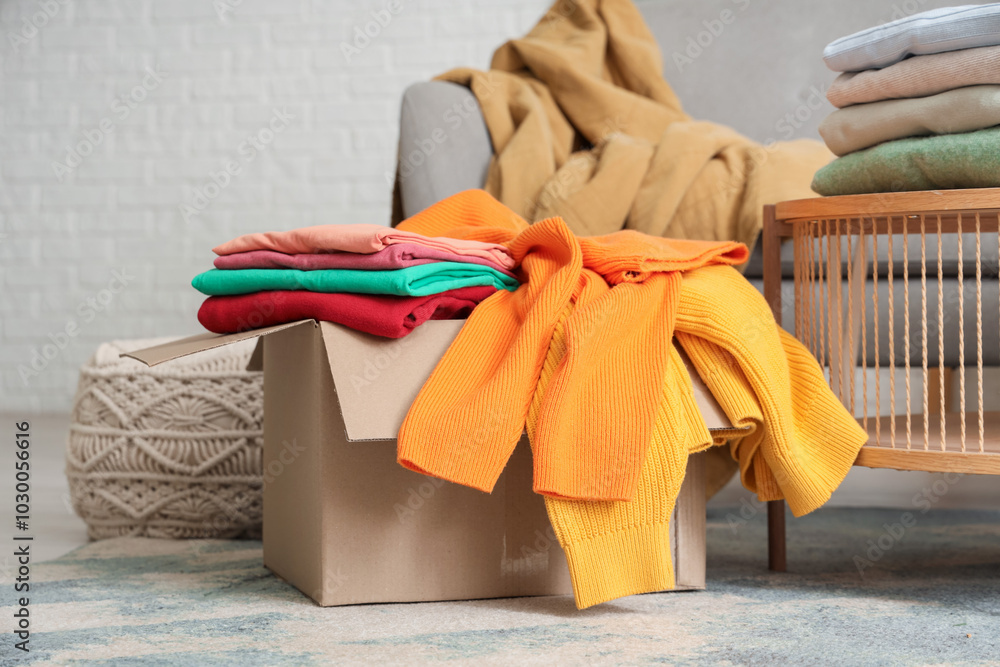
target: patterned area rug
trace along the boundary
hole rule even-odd
[[[32,653],[1,662],[5,664],[212,665],[326,665],[334,662],[400,664],[443,660],[458,664],[646,663],[748,665],[878,665],[997,664],[1000,659],[1000,512],[912,511],[905,522],[902,510],[832,509],[789,521],[789,574],[773,574],[766,571],[764,514],[759,505],[710,512],[708,591],[636,596],[578,612],[569,597],[320,608],[262,568],[259,542],[120,538],[94,543],[32,570]],[[11,635],[4,629],[3,656],[11,658]],[[0,610],[9,627],[12,609]]]

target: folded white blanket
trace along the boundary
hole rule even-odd
[[[909,55],[923,55],[1000,44],[1000,2],[981,5],[968,5],[931,10],[858,32],[831,42],[824,50],[824,61],[831,70],[847,72],[883,68],[901,60]]]

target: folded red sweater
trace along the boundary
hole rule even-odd
[[[267,291],[231,296],[210,296],[202,305],[198,314],[199,323],[213,333],[232,333],[305,319],[335,322],[357,330],[388,338],[402,338],[428,319],[456,319],[466,317],[476,305],[497,291],[491,285],[461,288],[427,296],[417,297],[339,293],[321,293],[306,291]]]

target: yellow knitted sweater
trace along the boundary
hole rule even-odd
[[[715,434],[715,445],[728,440],[734,458],[739,462],[743,484],[762,500],[786,499],[795,516],[803,515],[822,505],[848,472],[867,436],[829,389],[819,365],[798,340],[777,327],[765,300],[736,270],[725,266],[710,266],[684,273],[674,342],[680,344],[734,426],[745,430]],[[632,501],[583,501],[545,497],[549,517],[569,563],[577,607],[581,609],[622,596],[671,589],[674,583],[668,523],[683,479],[688,455],[714,443],[693,400],[691,381],[674,346],[651,445],[641,470],[637,493]],[[533,435],[541,394],[566,350],[562,327],[557,325],[527,422],[529,437]]]

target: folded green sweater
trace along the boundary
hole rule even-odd
[[[910,138],[887,142],[840,157],[818,171],[814,177],[811,188],[823,196],[922,190],[996,187],[1000,186],[1000,126],[972,132],[935,136]]]
[[[458,288],[476,286],[492,286],[498,289],[515,290],[519,284],[517,280],[489,266],[454,262],[435,262],[394,270],[350,270],[342,269],[309,271],[276,269],[209,270],[196,276],[191,283],[199,291],[208,295],[230,295],[250,293],[267,290],[304,290],[330,293],[335,292],[408,296],[427,296]]]

